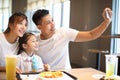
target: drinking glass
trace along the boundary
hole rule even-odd
[[[118,63],[118,59],[116,55],[106,55],[106,76],[108,77],[113,75],[117,75],[117,69]]]
[[[17,55],[8,55],[5,57],[6,65],[6,76],[7,80],[16,80],[16,67],[17,59]]]

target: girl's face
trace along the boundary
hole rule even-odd
[[[38,42],[35,36],[33,34],[29,39],[25,45],[24,43],[24,47],[25,51],[28,51],[26,52],[30,53],[34,51],[38,50]]]
[[[18,37],[22,37],[25,32],[26,32],[27,28],[27,21],[25,19],[19,23],[17,23],[13,25],[15,27],[11,27],[11,31],[13,34],[14,35]]]

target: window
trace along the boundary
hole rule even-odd
[[[31,2],[28,0],[28,9],[26,13],[27,16],[29,21],[28,27],[29,25],[28,30],[34,32],[38,32],[39,31],[36,27],[32,20],[32,16],[35,10],[36,11],[38,9],[48,9],[53,18],[54,22],[55,22],[55,26],[56,28],[63,27],[69,27],[69,23],[70,9],[70,1],[68,0],[63,0],[59,1],[61,0],[56,0],[56,2],[49,2],[49,5],[47,1],[48,0],[46,0],[43,2],[41,1],[37,1],[36,3],[36,0],[34,0]],[[38,3],[42,5],[43,6],[38,5]],[[46,1],[46,3],[46,4],[42,4],[45,3],[45,2]],[[32,5],[35,4],[37,5]]]
[[[7,25],[9,17],[11,13],[11,0],[0,0],[0,32],[2,32],[6,30],[8,23]]]
[[[115,53],[120,53],[120,47],[119,49],[120,45],[120,38],[117,38],[117,36],[120,37],[120,0],[113,0],[113,15],[112,28],[112,35],[116,35],[116,38],[112,38],[111,41],[111,53],[117,54]]]
[[[62,4],[60,3],[56,3],[58,4],[53,5],[53,19],[55,23],[56,27],[56,28],[61,27],[61,18],[62,12],[61,14],[62,10]]]
[[[70,1],[67,1],[63,3],[63,6],[64,6],[63,8],[63,14],[64,14],[62,19],[63,21],[62,22],[63,25],[62,25],[63,27],[69,27],[69,19],[70,19]],[[65,6],[64,6],[65,5]]]

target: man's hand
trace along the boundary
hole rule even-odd
[[[109,8],[105,8],[102,15],[104,18],[104,20],[109,21],[111,22],[112,18],[112,10]]]

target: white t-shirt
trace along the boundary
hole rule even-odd
[[[10,55],[15,54],[16,55],[18,51],[18,40],[14,43],[12,44],[7,41],[3,33],[0,33],[0,66],[5,66],[5,57],[6,55]]]
[[[18,63],[17,61],[17,67],[23,71],[21,72],[28,72],[32,71],[32,57],[34,56],[35,57],[38,64],[38,71],[40,71],[44,70],[43,63],[41,59],[38,55],[33,54],[32,56],[28,56],[24,51],[18,55],[18,61],[17,59]]]
[[[68,50],[69,43],[70,41],[74,41],[78,33],[78,31],[73,29],[67,28],[69,29],[63,28],[59,28],[61,29],[56,29],[55,34],[50,38],[46,40],[42,40],[40,39],[40,35],[37,35],[37,38],[39,42],[39,47],[37,52],[36,50],[36,54],[38,54],[42,59],[45,64],[49,64],[52,70],[68,69],[72,68],[71,67],[69,57],[69,48]]]

